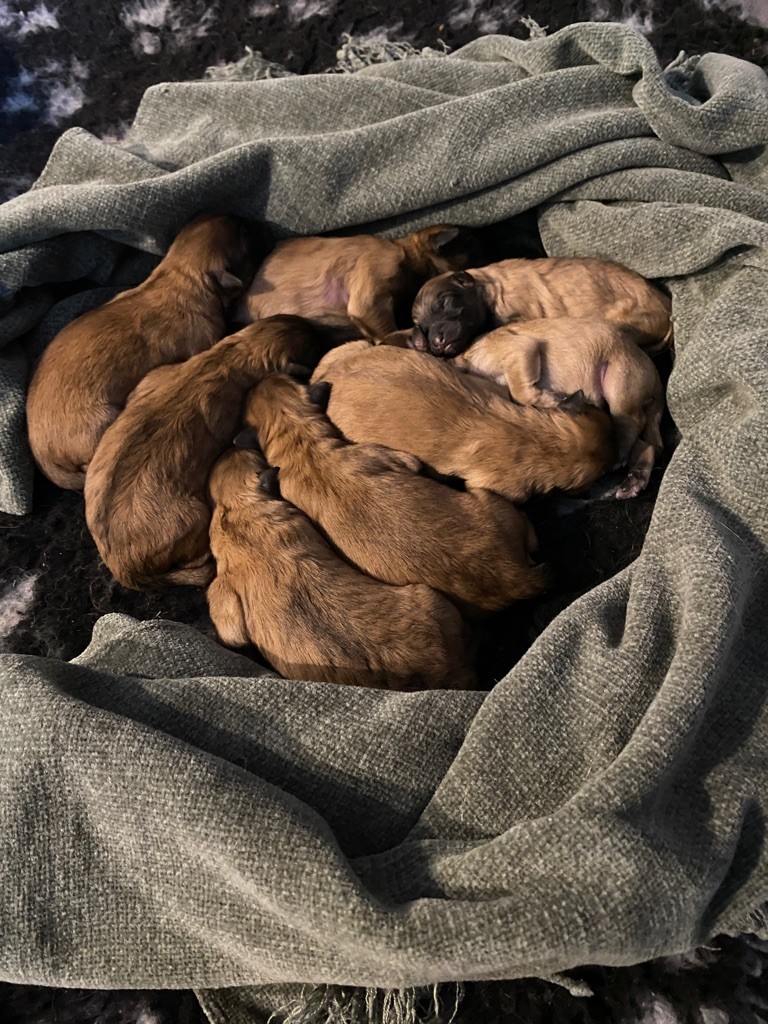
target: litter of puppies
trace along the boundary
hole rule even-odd
[[[614,468],[626,467],[616,498],[629,499],[645,488],[660,450],[664,389],[650,354],[672,345],[671,304],[666,292],[626,268],[596,259],[557,258],[507,259],[483,266],[483,242],[469,229],[443,223],[391,241],[371,235],[275,241],[265,227],[204,213],[184,227],[147,281],[70,323],[48,346],[33,374],[26,408],[30,443],[39,468],[58,486],[84,490],[86,522],[107,567],[122,585],[136,589],[172,584],[207,586],[210,615],[222,644],[252,649],[287,677],[403,690],[474,687],[474,622],[541,593],[556,579],[557,567],[538,563],[535,529],[521,506],[536,494],[582,492]]]

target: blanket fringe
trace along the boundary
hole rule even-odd
[[[439,40],[437,48],[425,47],[419,50],[407,42],[394,42],[386,40],[373,40],[364,36],[353,36],[349,34],[342,34],[340,47],[337,53],[337,65],[328,69],[328,73],[350,73],[372,65],[417,57],[444,57],[449,53],[449,49],[445,43]]]
[[[425,987],[389,990],[322,985],[304,989],[302,995],[277,1011],[269,1018],[271,1024],[384,1024],[452,1024],[457,1015],[464,993],[463,983],[444,983]]]
[[[237,61],[219,64],[209,67],[205,70],[204,78],[208,80],[223,81],[246,81],[287,77],[294,77],[294,73],[279,64],[267,60],[260,51],[255,51],[251,48],[246,46],[244,56]]]
[[[518,20],[529,30],[529,40],[546,37],[548,26],[542,26],[533,18],[528,16],[524,16]]]

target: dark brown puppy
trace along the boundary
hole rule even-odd
[[[354,445],[344,440],[311,398],[327,400],[329,384],[316,385],[309,391],[289,377],[276,374],[265,379],[248,399],[248,420],[255,424],[259,443],[268,461],[279,468],[281,493],[319,525],[333,545],[360,570],[382,581],[397,585],[424,583],[445,594],[469,613],[497,611],[515,600],[536,595],[545,587],[544,567],[533,565],[529,554],[536,544],[529,520],[503,498],[484,490],[459,492],[418,474],[422,465],[413,456],[376,445]]]
[[[458,610],[446,599],[425,585],[393,587],[362,574],[337,555],[303,513],[278,496],[275,475],[256,451],[230,450],[215,465],[208,483],[214,508],[210,529],[210,542],[217,574],[207,593],[211,618],[223,643],[236,647],[254,644],[284,677],[401,690],[446,688],[469,689],[477,684],[467,656],[467,632]]]
[[[146,377],[132,393],[122,414],[105,433],[87,472],[85,491],[86,521],[103,560],[120,584],[135,589],[163,583],[208,584],[213,573],[208,538],[210,509],[207,498],[207,480],[213,462],[230,443],[240,423],[244,394],[266,374],[294,363],[313,366],[327,347],[317,330],[297,317],[275,317],[252,325],[180,365],[159,367]]]
[[[475,236],[466,229],[448,225],[436,225],[392,241],[372,235],[345,237],[307,237],[281,241],[259,269],[248,292],[238,307],[238,316],[243,322],[282,313],[314,317],[327,311],[347,314],[357,322],[361,334],[377,340],[397,329],[397,311],[406,322],[412,301],[423,282],[436,274],[478,265],[482,260],[482,250]]]
[[[462,355],[457,356],[453,365],[507,385],[511,398],[518,404],[554,408],[564,396],[580,390],[591,404],[607,408],[615,425],[618,447],[617,464],[629,466],[629,475],[616,492],[619,498],[635,497],[647,486],[657,456],[662,448],[660,423],[664,407],[664,392],[658,372],[651,358],[637,346],[632,332],[606,320],[583,318],[552,318],[509,324],[478,338]]]
[[[517,503],[554,489],[580,490],[589,486],[616,463],[616,445],[611,418],[600,409],[585,406],[583,395],[552,410],[515,405],[505,390],[484,379],[456,370],[452,364],[417,352],[356,341],[327,353],[317,368],[313,380],[332,383],[328,416],[348,440],[380,444],[412,453],[438,473],[463,478],[469,487],[489,489]]]
[[[616,263],[588,258],[547,258],[534,260],[511,259],[480,268],[446,274],[433,278],[423,286],[414,303],[412,345],[416,349],[449,359],[465,350],[476,337],[494,328],[512,322],[557,317],[583,317],[602,318],[633,329],[640,346],[652,350],[663,348],[671,339],[671,301],[661,290],[638,274]]]
[[[236,218],[201,214],[179,233],[163,260],[145,282],[69,323],[48,345],[32,378],[27,401],[27,421],[31,448],[38,466],[55,484],[68,489],[83,489],[86,470],[102,435],[119,414],[128,395],[144,375],[160,365],[181,361],[210,347],[225,334],[225,310],[232,299],[241,293],[273,242],[264,228],[255,230]]]

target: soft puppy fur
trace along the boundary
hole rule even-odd
[[[437,274],[478,265],[482,260],[482,249],[476,237],[466,229],[450,225],[436,225],[392,241],[372,235],[359,235],[351,237],[303,237],[280,242],[259,269],[246,295],[239,305],[237,315],[244,322],[279,313],[288,313],[312,317],[328,311],[350,315],[358,325],[358,335],[378,340],[397,329],[399,319],[405,325],[415,295],[425,280]]]
[[[213,462],[231,442],[240,422],[245,393],[267,373],[293,365],[314,366],[327,346],[317,330],[299,318],[285,316],[260,321],[179,365],[159,367],[146,377],[131,394],[125,409],[104,435],[89,468],[85,488],[86,521],[101,556],[117,581],[133,590],[163,583],[208,584],[213,573],[208,538],[210,511],[207,495],[207,480]]]
[[[83,489],[86,470],[102,435],[119,414],[129,393],[148,372],[163,364],[181,361],[208,348],[225,334],[225,311],[232,299],[243,291],[260,261],[272,247],[272,238],[264,228],[254,228],[233,217],[201,215],[181,230],[162,261],[145,282],[71,322],[48,345],[31,380],[27,402],[27,422],[31,448],[38,466],[55,484],[68,489]]]
[[[589,486],[616,463],[616,446],[611,418],[603,411],[574,399],[555,409],[524,407],[510,402],[506,390],[489,381],[459,371],[453,364],[411,350],[356,341],[329,352],[318,365],[313,380],[332,383],[327,415],[348,440],[384,445],[411,453],[442,475],[460,477],[470,488],[487,488],[517,503],[554,489],[581,490]]]
[[[413,323],[412,347],[448,359],[465,350],[476,337],[494,328],[511,322],[557,317],[589,317],[602,318],[633,329],[640,345],[651,350],[663,348],[671,339],[671,301],[665,293],[638,274],[616,263],[590,258],[510,259],[481,268],[444,274],[431,279],[421,288],[412,308]]]
[[[448,596],[468,613],[497,611],[515,600],[540,594],[545,584],[545,569],[533,564],[529,554],[535,547],[535,535],[526,517],[502,498],[485,490],[460,492],[419,474],[422,464],[411,455],[370,444],[357,445],[346,442],[314,402],[326,403],[330,386],[323,382],[308,390],[287,376],[274,374],[263,381],[248,399],[248,420],[256,424],[257,439],[270,465],[279,467],[280,493],[317,523],[334,546],[358,569],[378,579],[398,586],[423,583]]]
[[[475,341],[454,363],[458,368],[480,374],[508,387],[511,399],[521,404],[549,408],[557,406],[566,395],[581,390],[590,404],[607,407],[616,428],[619,465],[629,465],[629,475],[617,490],[617,498],[633,497],[646,487],[655,461],[662,448],[660,423],[664,407],[663,389],[658,372],[649,356],[637,346],[632,332],[608,321],[588,318],[554,318],[507,325],[497,329]]]
[[[294,678],[399,690],[475,687],[476,680],[469,663],[464,623],[456,607],[425,585],[389,586],[361,573],[336,555],[303,513],[279,497],[274,474],[258,452],[232,449],[217,460],[208,483],[214,508],[210,529],[210,545],[216,564],[216,577],[207,592],[210,614],[221,641],[236,648],[253,644],[283,676]]]

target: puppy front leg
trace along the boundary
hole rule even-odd
[[[350,292],[347,310],[349,316],[361,321],[366,325],[370,336],[379,343],[388,335],[394,333],[397,329],[392,295],[379,289],[371,280],[365,280],[356,285]]]
[[[542,370],[541,361],[541,344],[534,338],[520,337],[518,341],[506,355],[504,362],[504,371],[510,396],[518,404],[543,408],[556,408],[565,396],[543,389],[540,384]]]

